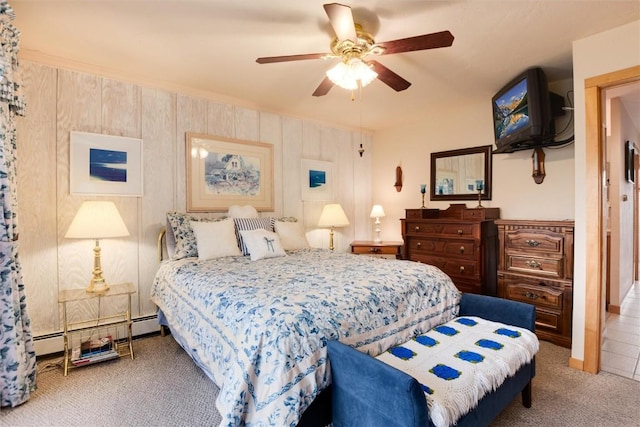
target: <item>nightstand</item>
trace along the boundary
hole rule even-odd
[[[58,302],[63,305],[64,375],[66,376],[70,367],[78,367],[125,356],[134,357],[132,343],[131,296],[137,291],[131,282],[112,285],[105,293],[90,293],[83,289],[75,289],[63,290],[59,292]],[[84,301],[95,300],[91,307],[96,306],[96,316],[88,319],[70,321],[68,314],[69,306]],[[102,314],[101,306],[104,299],[119,298],[126,298],[126,309],[107,315]]]
[[[351,252],[354,254],[359,254],[387,258],[391,258],[402,259],[402,254],[401,250],[404,242],[394,241],[385,241],[378,243],[371,241],[355,241],[351,243]]]

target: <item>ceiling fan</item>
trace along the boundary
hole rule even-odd
[[[376,78],[395,90],[401,91],[406,89],[412,84],[377,61],[368,57],[446,47],[452,46],[454,36],[448,31],[444,31],[385,42],[376,43],[371,35],[365,31],[360,25],[354,22],[351,7],[336,3],[322,5],[337,36],[331,43],[331,53],[318,53],[256,58],[256,63],[263,64],[312,59],[319,59],[340,58],[341,62],[329,71],[324,79],[314,92],[313,96],[325,96],[335,84],[351,90],[364,86]],[[341,81],[345,76],[348,81]]]

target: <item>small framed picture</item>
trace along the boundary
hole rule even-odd
[[[333,182],[334,178],[333,173],[333,164],[329,162],[315,160],[301,159],[301,174],[302,178],[301,189],[301,199],[307,201],[329,201],[333,200]]]
[[[143,196],[142,161],[142,139],[71,131],[70,136],[70,193],[74,195],[106,195],[139,197]]]

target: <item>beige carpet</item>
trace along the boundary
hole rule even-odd
[[[155,336],[134,341],[136,360],[122,359],[72,370],[66,379],[55,365],[58,360],[39,360],[38,390],[27,403],[19,407],[0,411],[0,425],[7,426],[217,426],[221,421],[213,403],[218,391],[211,381],[194,365],[188,356],[171,337]],[[533,386],[533,406],[529,410],[521,406],[519,397],[494,421],[493,426],[556,426],[571,427],[636,426],[640,425],[640,383],[608,373],[593,375],[567,368],[568,350],[543,341],[537,359],[537,374]]]

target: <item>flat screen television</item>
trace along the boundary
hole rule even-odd
[[[520,74],[498,91],[492,98],[495,143],[497,148],[495,152],[510,152],[533,147],[541,146],[548,141],[552,141],[555,134],[554,120],[551,110],[551,104],[546,77],[542,69],[535,67],[526,70]]]

